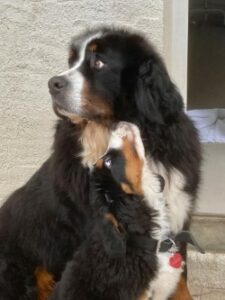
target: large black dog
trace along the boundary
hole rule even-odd
[[[49,80],[49,87],[53,100],[54,110],[60,117],[56,130],[53,152],[51,156],[28,182],[28,183],[11,195],[0,211],[0,299],[35,299],[37,293],[36,278],[37,268],[43,267],[54,276],[56,281],[60,278],[66,263],[80,244],[83,238],[85,225],[90,213],[89,198],[89,168],[106,150],[112,124],[119,121],[129,121],[138,125],[141,131],[146,153],[152,153],[149,163],[154,170],[165,178],[165,191],[171,228],[175,234],[188,225],[199,185],[199,171],[201,159],[199,142],[195,128],[184,112],[181,96],[170,79],[163,62],[152,46],[142,36],[122,30],[104,28],[82,34],[72,40],[69,59],[69,70]]]
[[[90,205],[93,211],[87,226],[87,236],[74,255],[73,260],[69,262],[54,292],[53,299],[58,300],[146,300],[150,298],[156,300],[167,300],[174,292],[179,281],[183,265],[182,260],[179,266],[175,268],[169,261],[179,254],[172,252],[174,244],[169,242],[171,231],[166,212],[167,208],[162,193],[164,185],[163,178],[153,173],[148,164],[139,131],[135,125],[125,122],[119,122],[110,137],[109,146],[104,156],[97,161],[91,173],[90,198]]]

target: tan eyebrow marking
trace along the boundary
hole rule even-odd
[[[96,52],[98,47],[98,46],[96,42],[94,42],[90,44],[89,47],[88,47],[91,52]]]

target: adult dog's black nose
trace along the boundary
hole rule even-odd
[[[68,84],[68,80],[64,77],[66,76],[55,76],[51,78],[48,83],[50,93],[53,95],[55,95],[59,93],[63,92]]]

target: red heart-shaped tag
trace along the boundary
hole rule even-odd
[[[170,266],[172,266],[174,268],[179,268],[183,265],[182,264],[183,259],[180,253],[178,252],[176,252],[172,257],[171,255],[169,262]]]

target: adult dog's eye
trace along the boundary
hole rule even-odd
[[[94,63],[94,68],[98,70],[102,69],[105,65],[102,61],[97,59]]]
[[[93,69],[98,70],[102,69],[105,65],[105,64],[95,53],[91,55],[90,60],[90,67]]]
[[[106,157],[104,161],[105,166],[110,169],[112,165],[112,159],[110,157]]]

